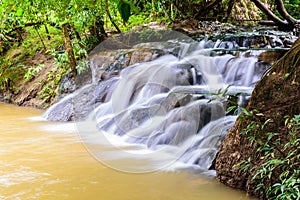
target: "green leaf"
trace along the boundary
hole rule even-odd
[[[226,114],[227,114],[236,109],[237,109],[237,106],[231,106],[227,109]]]
[[[263,131],[266,126],[271,120],[272,119],[269,119],[265,121],[261,128],[262,128]]]
[[[21,17],[23,14],[23,10],[20,8],[19,8],[16,13],[16,16]]]
[[[241,110],[245,113],[246,116],[250,116],[250,114],[247,109],[246,109],[242,107],[241,106]]]
[[[118,9],[123,20],[126,22],[128,21],[131,14],[130,12],[131,10],[130,4],[122,0],[120,0],[118,4]]]

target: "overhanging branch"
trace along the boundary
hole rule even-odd
[[[274,21],[277,25],[281,26],[285,26],[289,24],[288,23],[282,20],[278,17],[270,10],[259,0],[252,0],[259,9],[267,15],[270,20]]]
[[[13,33],[12,32],[20,29],[26,27],[39,25],[48,24],[58,29],[62,29],[54,23],[53,22],[47,23],[43,21],[38,21],[40,22],[29,22],[23,25],[16,26],[12,28],[12,29],[7,32],[7,34]]]
[[[286,19],[290,24],[294,24],[297,23],[297,20],[290,15],[286,10],[284,6],[284,4],[282,0],[275,0],[275,1],[277,8],[278,11],[280,15]]]

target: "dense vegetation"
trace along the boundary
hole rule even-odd
[[[299,25],[300,11],[299,0],[268,0],[266,4],[258,0],[213,0],[209,1],[201,0],[182,1],[176,0],[133,0],[129,1],[121,0],[63,0],[59,1],[51,0],[0,0],[0,93],[9,91],[3,97],[9,99],[11,95],[15,95],[21,92],[20,83],[28,83],[34,81],[36,93],[34,97],[39,99],[44,103],[51,103],[56,95],[58,86],[65,74],[69,73],[73,77],[85,70],[88,66],[87,55],[95,46],[113,34],[130,30],[139,25],[143,25],[152,21],[169,25],[184,20],[193,18],[197,20],[215,20],[236,23],[254,22],[261,19],[271,19],[276,24],[286,30],[291,30]],[[299,141],[299,113],[294,113],[285,119],[285,131],[290,140],[280,144],[277,132],[272,132],[265,129],[272,122],[268,119],[255,121],[251,118],[262,117],[260,112],[245,110],[244,118],[248,116],[249,124],[242,131],[250,144],[255,144],[257,148],[256,154],[268,158],[257,167],[257,163],[253,163],[251,156],[239,163],[242,172],[254,175],[252,181],[261,184],[256,184],[258,193],[263,197],[282,199],[293,199],[299,192]],[[259,142],[261,133],[265,134],[264,141]],[[43,79],[36,79],[41,73],[45,73]],[[274,178],[274,174],[279,177],[279,182]],[[286,72],[286,78],[289,78],[289,72]]]
[[[241,134],[245,134],[251,146],[257,148],[257,155],[261,156],[260,160],[266,160],[259,165],[255,164],[256,156],[249,156],[247,160],[242,161],[233,167],[239,167],[243,171],[251,170],[255,172],[251,180],[257,185],[255,189],[258,194],[265,199],[276,199],[280,200],[291,199],[300,199],[300,192],[299,188],[300,180],[299,178],[300,174],[299,164],[300,146],[300,115],[296,115],[292,118],[286,116],[284,117],[285,121],[285,128],[287,140],[282,139],[279,132],[269,132],[265,130],[269,123],[272,123],[272,118],[262,122],[254,120],[249,123],[246,128],[242,130]],[[264,115],[256,110],[248,111],[244,109],[244,114],[240,116],[250,119],[257,118]]]
[[[49,55],[55,62],[56,67],[53,73],[58,73],[63,74],[70,70],[73,77],[86,66],[86,61],[82,60],[87,58],[87,53],[108,36],[116,32],[127,31],[138,25],[142,25],[151,21],[163,22],[169,24],[184,19],[194,18],[198,20],[215,20],[236,22],[240,20],[257,20],[261,18],[260,14],[253,4],[248,0],[234,1],[236,0],[221,0],[207,1],[199,0],[187,1],[169,0],[159,1],[133,0],[129,1],[121,0],[89,0],[85,1],[73,0],[64,0],[60,1],[50,0],[26,0],[22,1],[12,0],[1,0],[0,3],[0,75],[0,90],[11,90],[17,93],[18,88],[14,88],[19,81],[29,81],[41,71],[42,63],[33,64],[29,62],[25,62],[26,58],[33,58],[37,52]],[[299,17],[299,0],[290,0],[287,4],[288,11],[292,13],[295,17]],[[54,84],[46,87],[54,90],[60,78],[53,80],[50,77],[48,81]],[[269,2],[271,10],[276,11],[275,3],[279,0]],[[45,101],[49,101],[54,94],[48,95],[41,95]],[[17,52],[13,50],[19,49]]]

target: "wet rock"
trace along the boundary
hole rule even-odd
[[[221,145],[219,153],[216,160],[216,164],[217,178],[223,183],[232,187],[241,189],[246,191],[250,194],[262,199],[267,199],[265,191],[269,187],[281,182],[280,177],[285,169],[281,167],[276,167],[272,168],[272,177],[264,176],[260,177],[259,180],[253,180],[254,175],[261,169],[262,164],[272,159],[284,159],[288,148],[284,145],[291,141],[288,135],[288,129],[285,125],[285,120],[284,116],[288,116],[292,117],[300,113],[300,109],[299,102],[300,98],[299,87],[300,78],[296,75],[300,70],[300,66],[299,59],[294,59],[295,55],[299,55],[300,49],[300,39],[298,39],[291,50],[283,57],[272,66],[268,76],[264,76],[256,85],[247,108],[248,111],[259,110],[260,116],[256,115],[243,118],[243,120],[237,120],[235,124],[227,134]],[[267,119],[271,121],[263,130],[259,132],[255,139],[251,143],[249,140],[249,135],[241,133],[254,122],[259,123],[264,123]],[[272,151],[275,157],[266,156],[264,151],[259,151],[261,141],[265,146],[269,145],[268,137],[269,133],[276,133],[276,141],[280,141]],[[251,160],[249,168],[242,170],[240,163],[249,159]],[[264,189],[256,189],[259,184],[264,184]],[[289,171],[296,170],[300,165],[289,165],[295,167]],[[256,132],[250,132],[251,135]],[[295,152],[298,150],[292,150]]]
[[[71,74],[72,73],[66,73],[68,74],[64,75],[61,81],[61,83],[58,90],[59,94],[59,96],[63,95],[64,94],[68,94],[74,92],[76,89],[76,87],[74,79]]]
[[[167,97],[161,104],[165,109],[166,111],[170,111],[172,109],[176,107],[184,106],[193,101],[193,96],[189,94],[181,93],[170,93]]]
[[[72,94],[65,97],[55,104],[51,106],[51,108],[47,110],[43,116],[46,119],[50,121],[74,121],[86,119],[89,113],[97,106],[109,100],[110,96],[109,92],[109,88],[113,88],[116,81],[116,79],[109,79],[111,80],[100,82],[97,84],[89,84],[83,87]]]
[[[7,92],[1,92],[0,95],[0,102],[12,103],[12,101],[14,94],[10,93],[12,92],[5,91]]]
[[[157,58],[162,55],[162,52],[157,50],[158,51],[146,49],[140,49],[142,50],[134,51],[132,52],[129,65],[132,65],[138,63],[146,62],[151,61]]]
[[[102,80],[106,80],[114,76],[117,76],[121,70],[131,65],[138,63],[147,62],[155,59],[165,54],[163,51],[155,49],[145,49],[141,49],[121,50],[102,52],[97,54],[93,54],[90,58],[92,75],[93,82],[97,82]]]
[[[223,31],[217,31],[220,35],[213,34],[209,34],[209,37],[205,36],[199,36],[199,38],[204,38],[202,37],[208,38],[208,41],[212,40],[206,44],[205,48],[213,48],[213,47],[229,49],[232,48],[239,48],[243,47],[250,48],[290,48],[292,44],[296,41],[297,37],[292,35],[292,33],[285,33],[277,31],[261,31],[253,29],[249,29],[248,32],[239,32],[237,27],[237,32],[231,34],[227,31],[221,32]],[[214,45],[219,42],[221,42],[217,45]]]

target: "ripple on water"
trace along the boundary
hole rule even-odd
[[[14,168],[14,171],[8,172],[6,171],[8,170],[2,171],[1,172],[0,181],[0,185],[5,186],[3,187],[8,187],[13,185],[17,185],[25,182],[30,183],[37,181],[39,181],[48,180],[48,179],[51,175],[48,173],[36,171],[32,171],[30,167],[24,166],[19,166],[18,168]]]

